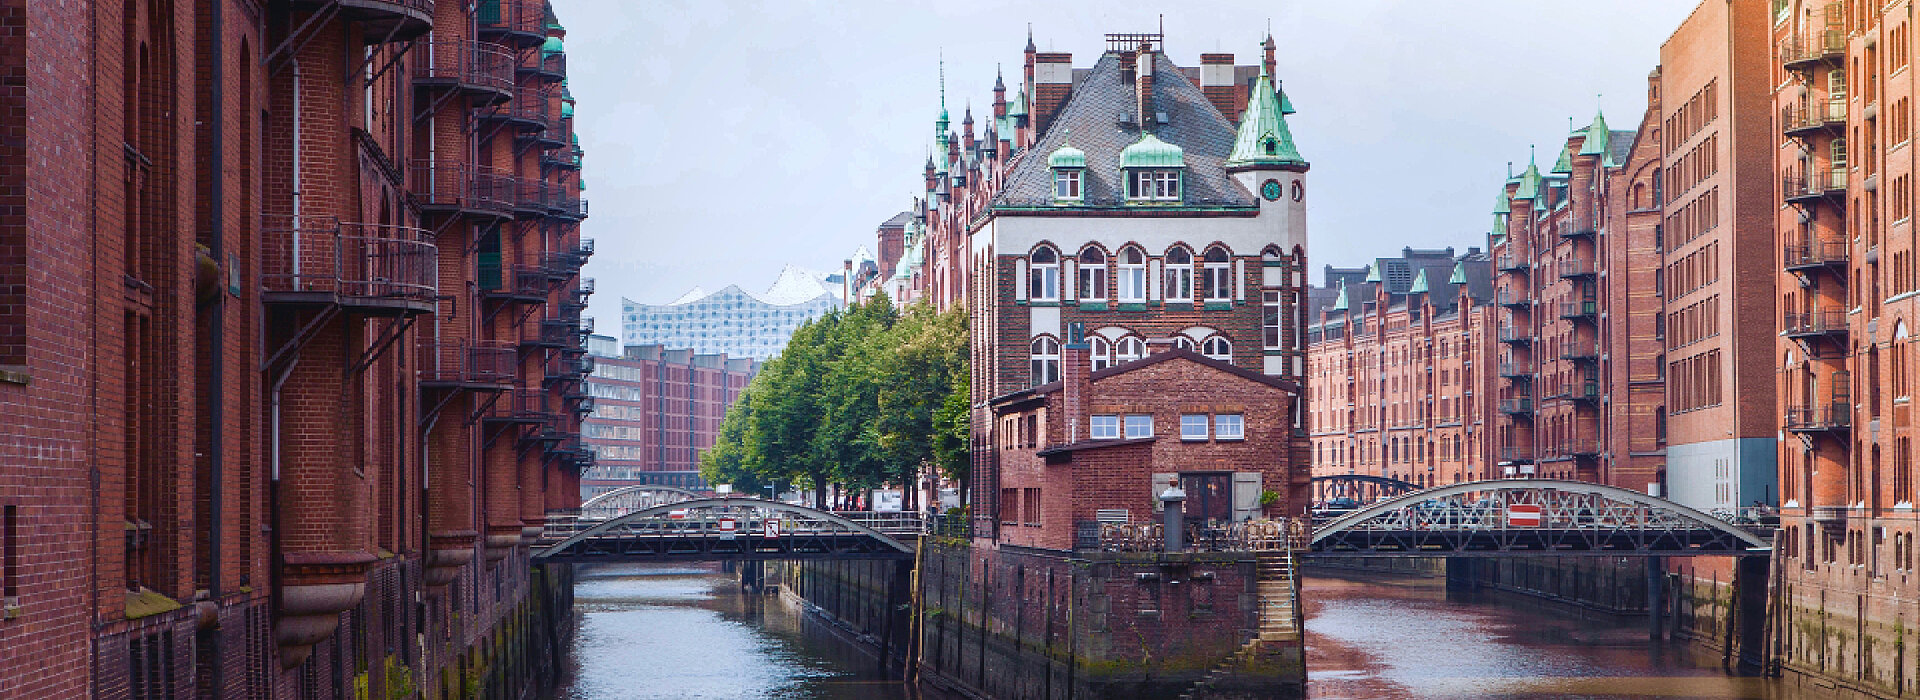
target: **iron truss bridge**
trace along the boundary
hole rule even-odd
[[[1366,505],[1396,498],[1422,490],[1420,485],[1387,477],[1369,475],[1350,474],[1311,477],[1311,508],[1315,519],[1326,519],[1327,514],[1336,514]]]
[[[555,563],[670,562],[736,560],[879,559],[912,559],[915,549],[906,542],[918,537],[924,526],[918,513],[834,513],[796,505],[751,498],[706,498],[668,502],[609,517],[605,501],[575,513],[553,514],[533,555],[536,560]]]
[[[656,506],[698,499],[702,496],[691,491],[667,486],[638,485],[616,488],[582,502],[574,515],[581,519],[605,520]]]
[[[1423,490],[1364,506],[1314,527],[1308,554],[1371,557],[1638,556],[1762,555],[1770,551],[1771,528],[1757,522],[1736,523],[1743,518],[1724,518],[1630,490],[1590,483],[1537,479],[1514,479],[1463,483]]]

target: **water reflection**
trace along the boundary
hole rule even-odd
[[[775,597],[743,595],[732,577],[709,567],[665,568],[633,565],[581,568],[575,589],[578,630],[572,646],[568,677],[553,696],[565,700],[631,700],[646,699],[757,700],[763,698],[793,698],[799,700],[906,699],[899,683],[881,678],[871,658],[840,644],[794,608]]]
[[[1742,698],[1785,700],[1796,697],[1767,679],[1730,676],[1721,670],[1720,658],[1684,644],[1654,644],[1647,641],[1644,620],[1618,618],[1500,598],[1448,596],[1441,581],[1428,579],[1351,580],[1321,576],[1306,579],[1303,593],[1308,621],[1309,695],[1315,699],[1486,698]]]

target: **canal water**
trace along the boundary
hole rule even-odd
[[[1305,580],[1310,698],[1353,700],[1436,698],[1606,698],[1738,698],[1799,700],[1772,681],[1725,674],[1718,655],[1702,653],[1683,644],[1650,644],[1642,621],[1587,614],[1559,606],[1447,593],[1438,579],[1312,577]],[[695,699],[933,700],[933,693],[912,691],[880,674],[871,656],[852,649],[822,626],[779,598],[741,594],[734,577],[708,567],[661,568],[635,565],[581,568],[576,585],[577,628],[565,680],[552,697],[558,700]]]

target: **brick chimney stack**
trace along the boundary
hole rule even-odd
[[[1038,53],[1033,55],[1034,92],[1031,96],[1030,113],[1035,137],[1046,131],[1054,117],[1067,100],[1072,90],[1073,82],[1072,53]]]
[[[1200,55],[1200,85],[1209,102],[1231,122],[1238,122],[1244,103],[1239,97],[1235,77],[1235,55],[1231,53],[1208,53]]]
[[[1076,322],[1069,331],[1068,342],[1063,346],[1061,360],[1062,391],[1066,440],[1068,444],[1080,441],[1079,429],[1086,423],[1085,401],[1090,389],[1089,377],[1090,369],[1090,345],[1083,336],[1083,327]]]
[[[1263,44],[1264,53],[1263,66],[1268,75],[1277,77],[1275,54],[1276,48],[1276,43],[1270,33]]]
[[[1154,49],[1152,43],[1143,41],[1136,50],[1135,72],[1138,118],[1143,131],[1147,131],[1155,115],[1152,101],[1155,65]]]

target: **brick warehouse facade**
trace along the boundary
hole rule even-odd
[[[1913,547],[1920,528],[1914,470],[1915,325],[1920,318],[1920,271],[1916,271],[1914,111],[1919,89],[1912,66],[1913,2],[1862,3],[1775,1],[1761,24],[1770,28],[1771,63],[1764,67],[1772,92],[1772,165],[1780,188],[1768,205],[1777,234],[1768,256],[1778,307],[1774,362],[1778,369],[1779,470],[1783,528],[1775,547],[1780,586],[1774,629],[1781,630],[1778,659],[1793,679],[1821,678],[1869,696],[1892,697],[1920,691],[1920,670],[1912,656],[1920,612],[1912,592],[1920,580]]]
[[[587,384],[594,406],[584,422],[584,439],[594,454],[594,466],[582,473],[581,500],[622,486],[661,485],[700,491],[712,489],[700,476],[700,455],[717,441],[720,423],[760,367],[751,358],[733,358],[723,354],[698,354],[686,349],[669,349],[656,345],[626,346],[621,356],[594,356]]]
[[[532,629],[565,595],[562,578],[530,572],[524,541],[550,510],[577,502],[579,469],[590,459],[579,441],[581,314],[592,285],[577,275],[592,246],[578,236],[584,213],[559,25],[540,1],[484,0],[476,7],[426,0],[0,3],[7,41],[6,170],[0,170],[0,213],[0,471],[0,697],[328,697],[347,694],[507,694],[541,671]]]

